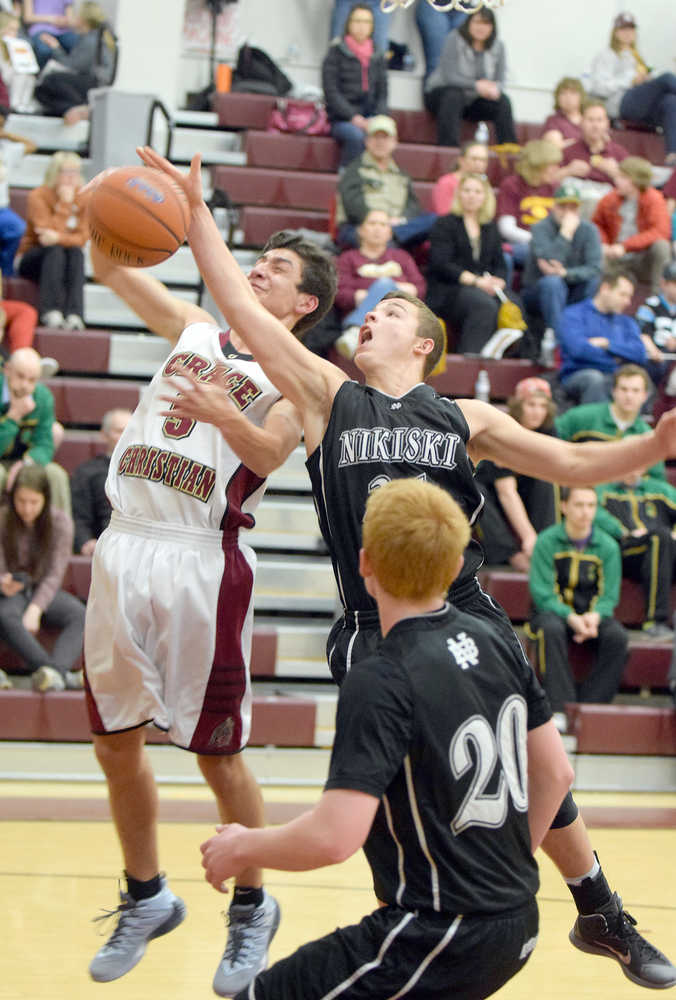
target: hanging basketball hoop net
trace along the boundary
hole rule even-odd
[[[427,0],[434,9],[443,12],[454,10],[466,13],[474,13],[482,7],[486,7],[492,9],[497,9],[504,5],[504,0],[446,0],[446,2],[440,2],[440,0]],[[416,0],[381,0],[380,7],[385,14],[399,8],[405,9],[412,5]]]

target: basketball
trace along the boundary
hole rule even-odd
[[[88,222],[92,241],[99,250],[118,264],[131,267],[149,267],[168,259],[184,241],[189,223],[189,210],[187,200],[181,188],[167,176],[159,171],[143,166],[117,168],[104,177],[92,193],[88,208]]]

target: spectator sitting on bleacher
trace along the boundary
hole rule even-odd
[[[37,147],[30,141],[5,130],[4,125],[9,109],[0,107],[0,271],[6,278],[14,275],[14,262],[21,239],[26,229],[26,221],[10,208],[9,182],[8,177],[9,169],[18,168],[25,154],[33,153]]]
[[[50,389],[39,381],[42,373],[40,356],[33,348],[25,347],[13,353],[0,373],[0,493],[6,488],[10,489],[21,467],[35,464],[44,466],[48,477],[53,504],[70,515],[71,506],[68,475],[61,466],[52,461],[54,453],[54,401]]]
[[[50,64],[44,67],[35,91],[35,96],[47,113],[63,116],[66,124],[72,124],[84,117],[88,117],[87,98],[90,89],[110,85],[114,69],[114,41],[111,32],[105,28],[107,16],[100,4],[88,0],[84,0],[79,7],[73,21],[79,39],[69,52],[65,52],[54,39],[52,58],[56,64],[50,73]]]
[[[53,41],[65,52],[69,52],[77,42],[78,38],[72,23],[72,0],[22,0],[22,16],[40,68],[54,55]]]
[[[33,688],[41,692],[83,687],[82,670],[73,669],[82,651],[85,608],[80,600],[60,588],[71,552],[73,531],[71,517],[50,503],[50,488],[45,470],[37,465],[23,467],[10,490],[9,501],[0,511],[0,636],[22,659],[30,672]],[[36,637],[41,625],[58,629],[60,633],[51,651],[47,651]],[[5,670],[0,670],[0,687],[12,687]]]
[[[670,261],[664,269],[659,292],[648,297],[639,307],[636,314],[647,355],[646,367],[654,384],[660,386],[671,366],[670,361],[664,359],[664,354],[676,354],[676,262]],[[667,395],[676,396],[676,376],[671,375],[665,387]]]
[[[595,487],[599,502],[598,525],[614,537],[620,545],[623,576],[640,581],[645,597],[645,616],[642,626],[643,636],[660,641],[673,641],[674,633],[670,627],[671,613],[671,592],[676,566],[676,543],[672,533],[676,525],[676,488],[662,478],[653,479],[641,470],[626,475],[620,481]]]
[[[386,213],[381,210],[370,210],[358,229],[359,248],[347,250],[340,254],[336,261],[338,283],[335,306],[342,319],[343,332],[336,342],[336,348],[347,357],[352,358],[358,342],[359,330],[367,314],[386,293],[399,289],[424,300],[426,284],[413,258],[405,250],[390,246],[392,230]]]
[[[555,423],[557,435],[564,440],[575,442],[592,441],[614,441],[627,436],[644,434],[650,431],[650,426],[641,416],[642,409],[649,395],[651,384],[647,372],[643,368],[633,364],[626,364],[618,368],[613,375],[612,400],[586,404],[574,407],[557,417]],[[647,471],[652,478],[666,479],[665,463],[659,462]]]
[[[503,291],[505,287],[506,268],[500,235],[494,221],[495,199],[492,188],[485,176],[467,174],[462,178],[456,192],[451,213],[438,218],[430,233],[430,248],[427,274],[428,284],[427,304],[456,334],[456,350],[461,353],[479,354],[486,348],[496,332],[500,299],[496,290]],[[500,354],[522,336],[523,330],[505,329]]]
[[[491,9],[482,7],[469,16],[461,26],[447,35],[437,66],[426,81],[424,95],[425,106],[436,117],[438,144],[444,146],[459,146],[461,120],[494,122],[498,143],[516,143],[516,138],[511,103],[503,90],[506,74],[506,58],[504,44],[498,39],[495,15]]]
[[[666,201],[667,210],[671,223],[672,252],[676,257],[676,168],[662,188],[662,193]]]
[[[423,213],[413,188],[412,178],[398,167],[392,156],[397,145],[397,130],[395,120],[385,115],[377,115],[368,121],[365,152],[348,165],[339,180],[337,192],[336,223],[338,228],[337,241],[341,248],[357,246],[357,229],[370,209],[380,209],[387,213],[396,243],[403,246],[410,246],[424,241],[437,217],[435,213]]]
[[[667,164],[676,163],[676,74],[664,73],[653,77],[651,69],[639,55],[636,45],[636,22],[632,14],[624,11],[615,18],[608,47],[596,56],[592,64],[589,87],[590,92],[604,99],[608,113],[612,119],[618,118],[662,127],[664,131]]]
[[[624,669],[628,647],[628,633],[613,614],[619,600],[621,577],[620,551],[616,541],[594,524],[598,500],[593,487],[572,487],[562,490],[563,522],[545,529],[538,537],[532,553],[529,580],[534,612],[527,627],[527,633],[536,643],[537,664],[542,682],[553,709],[555,721],[562,729],[565,725],[564,709],[567,702],[609,703],[617,693]],[[593,663],[589,674],[576,686],[569,661],[568,646],[570,640],[579,644],[588,643],[591,648]]]
[[[561,359],[559,380],[567,395],[580,404],[597,402],[609,399],[614,373],[619,366],[627,362],[644,365],[646,361],[646,351],[636,319],[624,314],[631,302],[636,281],[631,273],[620,270],[608,270],[603,273],[598,290],[594,296],[566,307],[561,314],[557,330]]]
[[[554,93],[554,112],[548,116],[543,125],[542,138],[555,143],[562,149],[581,138],[582,107],[586,98],[586,94],[582,83],[579,79],[571,77],[564,77],[557,83]]]
[[[615,188],[598,201],[592,220],[600,232],[603,254],[605,261],[621,259],[622,265],[633,273],[637,279],[650,282],[652,293],[658,291],[663,270],[671,255],[670,236],[671,226],[664,197],[660,191],[651,186],[652,166],[648,161],[640,157],[629,156],[620,163]]]
[[[71,493],[74,528],[74,549],[75,553],[89,556],[93,554],[97,539],[109,523],[112,509],[105,490],[111,455],[131,416],[131,411],[124,409],[112,409],[105,414],[102,421],[101,434],[105,447],[105,451],[82,463],[71,474]]]
[[[467,17],[466,12],[459,10],[443,10],[434,4],[427,2],[418,2],[415,6],[415,22],[419,32],[425,60],[424,83],[438,65],[446,38],[450,32],[460,27]]]
[[[12,354],[20,348],[32,346],[38,317],[35,308],[28,303],[18,300],[0,298],[0,356],[6,360]],[[41,377],[46,377],[44,370]],[[0,290],[2,285],[0,277]]]
[[[333,40],[322,64],[322,81],[327,112],[331,123],[331,133],[341,146],[340,166],[345,166],[363,153],[369,118],[386,113],[388,96],[387,69],[385,54],[374,46],[372,37],[374,29],[374,12],[365,4],[355,4],[350,10],[346,24],[344,37]]]
[[[543,318],[546,329],[556,332],[562,311],[567,305],[591,297],[598,287],[601,270],[601,251],[598,231],[594,225],[580,217],[581,198],[576,184],[568,179],[554,192],[554,199],[549,215],[531,228],[532,238],[522,280],[522,297],[528,311]]]
[[[489,148],[484,144],[471,140],[463,145],[457,161],[453,171],[440,176],[435,184],[432,195],[432,208],[439,215],[445,215],[451,211],[456,190],[461,177],[465,173],[483,174],[487,173],[489,158]]]
[[[380,51],[386,52],[388,48],[389,15],[381,10],[380,0],[363,0],[363,6],[373,14],[373,39],[376,46]],[[355,0],[333,0],[329,33],[329,40],[340,39],[345,35],[349,18],[355,4]]]
[[[13,41],[19,34],[21,24],[20,17],[13,11],[1,10],[0,15],[0,76],[7,91],[8,105],[14,110],[20,113],[31,113],[36,109],[33,98],[38,66],[30,43],[24,39]]]
[[[560,171],[560,177],[574,176],[580,181],[586,208],[585,215],[590,216],[598,200],[612,188],[617,180],[619,163],[629,155],[623,146],[611,139],[610,132],[610,122],[603,101],[590,99],[584,105],[581,125],[582,137],[564,148],[563,153],[563,164]]]
[[[43,184],[30,192],[27,207],[27,228],[19,247],[20,258],[18,269],[19,275],[39,283],[39,320],[46,326],[76,330],[83,330],[84,259],[83,248],[89,237],[85,199],[79,194],[83,183],[80,158],[76,153],[56,152],[51,158]]]
[[[497,200],[497,223],[501,238],[512,246],[508,253],[515,268],[522,269],[528,256],[529,245],[532,237],[531,228],[534,224],[546,218],[552,203],[562,157],[561,149],[553,143],[541,139],[528,141],[517,158],[515,173],[504,178],[499,185]]]
[[[538,533],[555,522],[558,504],[558,487],[552,483],[512,471],[489,460],[482,460],[476,468],[476,479],[486,500],[477,527],[477,535],[482,545],[486,564],[508,564],[522,572],[528,572],[532,552]],[[542,378],[530,377],[518,382],[508,403],[508,413],[527,429],[556,437],[554,418],[556,409],[548,382]]]

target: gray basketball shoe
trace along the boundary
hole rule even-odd
[[[231,904],[228,913],[228,937],[225,951],[217,969],[212,983],[214,992],[220,996],[231,997],[245,989],[248,985],[267,965],[269,945],[278,927],[280,918],[280,907],[274,898],[265,891],[263,901],[259,906]]]

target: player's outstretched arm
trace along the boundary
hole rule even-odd
[[[342,862],[356,852],[366,840],[378,807],[379,799],[362,792],[336,789],[325,791],[314,808],[282,826],[252,829],[235,824],[219,827],[217,834],[201,845],[202,859],[206,880],[221,892],[223,881],[250,867],[263,867],[286,871],[304,871]]]
[[[185,175],[148,146],[136,150],[146,165],[164,171],[185,191],[191,213],[191,222],[188,237],[196,262],[215,301],[230,325],[242,338],[268,376],[286,398],[290,399],[303,415],[306,426],[309,413],[318,413],[323,417],[327,415],[335,393],[346,377],[337,367],[308,351],[290,331],[258,302],[245,275],[225,244],[202,195],[200,154],[193,157],[189,174]]]
[[[574,779],[574,772],[566,755],[561,738],[552,720],[529,731],[527,739],[529,804],[528,814],[532,853],[539,847]]]
[[[139,269],[126,267],[116,264],[99,251],[92,242],[90,246],[93,270],[97,281],[108,286],[136,313],[148,329],[174,344],[185,327],[191,322],[202,322],[215,323],[214,318],[199,306],[172,295],[159,280]]]
[[[633,435],[618,441],[574,443],[566,442],[525,429],[517,421],[488,404],[475,400],[460,400],[459,404],[470,426],[470,454],[475,463],[485,457],[503,465],[507,462],[514,471],[565,485],[583,485],[611,481],[625,473],[654,464],[667,458],[676,456],[676,409],[665,413],[654,430],[642,435]]]
[[[178,387],[181,394],[160,396],[171,406],[159,414],[172,418],[194,420],[210,423],[216,427],[243,463],[256,474],[264,478],[281,465],[300,441],[302,430],[300,414],[288,400],[281,399],[271,407],[262,426],[254,425],[224,391],[224,387],[218,380],[208,383],[200,383],[191,371],[181,366],[177,366],[174,373],[184,380]],[[171,380],[172,389],[175,383]]]

